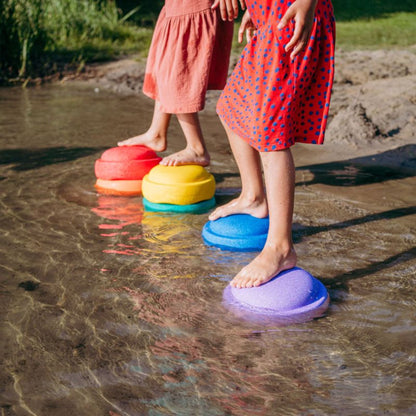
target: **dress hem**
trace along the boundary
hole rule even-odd
[[[144,95],[154,100],[159,102],[161,111],[168,114],[179,114],[196,113],[203,110],[205,107],[205,102],[187,106],[188,107],[174,108],[169,108],[163,105],[156,95],[150,92],[146,91],[143,90]]]
[[[320,145],[324,145],[324,140],[315,142],[294,139],[293,141],[289,142],[287,146],[283,146],[272,143],[274,144],[271,145],[276,147],[273,149],[265,149],[265,146],[261,146],[261,149],[259,149],[259,146],[253,145],[252,140],[244,134],[235,126],[231,126],[227,121],[218,111],[217,113],[218,117],[220,118],[222,122],[226,124],[229,129],[236,133],[239,138],[243,140],[251,147],[259,152],[267,153],[272,152],[285,150],[290,148],[299,142],[299,144]]]

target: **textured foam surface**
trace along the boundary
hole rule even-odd
[[[317,279],[301,268],[296,267],[282,272],[268,282],[258,287],[240,289],[234,288],[228,285],[224,291],[223,298],[226,304],[234,308],[239,308],[250,313],[263,315],[280,318],[291,317],[291,318],[304,316],[310,319],[314,317],[322,315],[327,308],[329,301],[329,295],[324,285]]]
[[[143,178],[142,191],[145,198],[152,203],[182,205],[190,205],[213,198],[215,191],[215,181],[213,176],[204,168],[198,165],[170,166],[157,165]]]
[[[144,207],[147,211],[164,212],[189,213],[201,213],[206,212],[210,209],[215,206],[215,199],[214,197],[208,200],[193,204],[186,205],[164,204],[158,203],[154,203],[150,201],[143,197],[143,203]]]
[[[206,244],[216,246],[225,250],[238,251],[257,251],[262,250],[266,241],[269,225],[269,218],[264,218],[260,219],[246,214],[235,214],[212,221],[208,221],[204,226],[202,232],[202,236]]]
[[[96,160],[95,165],[95,174],[98,179],[109,180],[142,180],[145,175],[155,166],[158,165],[161,159],[154,151],[144,146],[122,146],[108,149],[102,154],[100,159]]]
[[[108,149],[101,154],[101,160],[105,161],[120,162],[131,160],[144,160],[158,158],[156,152],[149,148],[140,144],[135,146],[119,146]]]

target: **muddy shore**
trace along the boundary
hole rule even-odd
[[[397,148],[397,152],[389,152],[388,160],[382,160],[383,164],[406,168],[416,168],[416,146],[405,146],[416,143],[416,45],[406,50],[337,51],[335,79],[328,127],[325,142],[326,151],[330,151],[331,158],[348,155],[361,156],[368,154],[380,153]],[[126,95],[141,95],[145,68],[145,58],[130,57],[110,63],[87,66],[81,74],[65,76],[61,82],[78,82],[89,83],[95,88],[107,90]],[[207,97],[206,112],[215,112],[215,104],[219,95],[219,91],[209,91]],[[239,57],[235,55],[231,57],[230,70],[231,72]],[[406,152],[405,156],[400,154]]]

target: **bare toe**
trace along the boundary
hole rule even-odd
[[[167,166],[195,165],[199,165],[204,167],[209,165],[210,161],[210,157],[207,151],[203,151],[200,153],[196,152],[189,148],[186,148],[183,150],[170,155],[163,158],[160,164]]]
[[[266,201],[262,196],[255,200],[247,200],[241,195],[239,197],[220,207],[213,211],[209,216],[209,220],[213,221],[223,217],[225,217],[236,214],[246,214],[251,215],[258,218],[265,218],[268,214],[268,210],[267,206]]]
[[[135,141],[133,140],[136,138],[129,138],[131,139],[122,140],[124,141],[120,141],[116,144],[119,146],[131,146],[136,145]]]
[[[167,141],[166,136],[154,135],[150,132],[146,132],[146,133],[118,142],[118,146],[129,146],[142,145],[147,147],[157,152],[166,150]]]
[[[294,248],[290,247],[289,249],[279,250],[264,248],[262,252],[250,263],[241,270],[234,278],[231,282],[230,285],[236,288],[246,288],[257,287],[267,282],[277,275],[282,271],[295,267],[296,263],[296,254]]]

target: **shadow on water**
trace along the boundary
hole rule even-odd
[[[235,178],[239,178],[240,176],[241,175],[237,172],[225,172],[223,173],[211,172],[217,184],[224,182],[226,179]]]
[[[320,278],[325,285],[330,290],[339,290],[348,291],[347,282],[353,280],[360,279],[400,264],[416,260],[416,247],[414,247],[389,257],[382,261],[373,263],[368,266],[341,274],[331,278]],[[331,297],[332,302],[336,301],[336,297]]]
[[[313,179],[306,181],[301,181],[296,184],[298,186],[321,184],[339,187],[364,185],[385,182],[383,181],[402,179],[416,176],[416,145],[405,145],[382,153],[340,161],[319,164],[307,165],[296,168],[296,171],[310,171],[313,175]],[[213,173],[217,183],[221,183],[230,178],[238,178],[240,174],[233,172],[227,172],[223,173]]]
[[[297,171],[308,171],[313,175],[311,180],[299,181],[296,186],[304,186],[318,184],[328,185],[336,187],[350,187],[380,183],[388,181],[416,177],[416,145],[407,145],[378,154],[341,161],[303,166],[298,168]],[[325,232],[344,229],[376,221],[392,220],[416,214],[416,206],[408,206],[371,214],[333,224],[314,226],[305,226],[301,224],[294,224],[293,231],[294,242],[299,243],[306,237]],[[331,278],[321,278],[329,290],[349,291],[347,281],[363,278],[394,266],[414,260],[416,256],[416,248],[411,248],[365,267],[350,271]],[[236,188],[227,193],[225,191],[217,196],[219,205],[233,198],[241,190]],[[227,178],[235,176],[235,173],[224,173],[215,178],[218,182],[223,181]],[[333,301],[337,302],[337,296],[333,295]]]
[[[320,278],[329,290],[341,290],[347,292],[349,291],[347,284],[348,281],[363,278],[378,272],[408,261],[416,259],[416,247],[410,249],[391,256],[383,261],[377,262],[363,268],[358,269],[330,278]],[[367,215],[362,217],[325,226],[310,226],[306,227],[296,224],[294,225],[293,238],[295,243],[299,243],[304,237],[313,235],[322,232],[341,229],[366,223],[373,221],[396,219],[402,217],[416,214],[416,206],[410,206],[412,207],[400,208],[379,213]],[[331,296],[332,302],[336,302],[337,296]]]
[[[67,162],[91,155],[105,149],[102,147],[75,147],[71,148],[60,146],[56,147],[35,149],[14,149],[0,150],[0,165],[5,165],[9,164],[14,165],[12,169],[16,171],[25,171],[39,168],[50,165]]]
[[[297,171],[309,171],[315,176],[309,181],[296,184],[306,186],[304,185],[322,184],[339,187],[348,186],[355,186],[371,184],[392,180],[402,179],[416,176],[416,145],[407,145],[378,154],[341,161],[303,166],[297,169]],[[397,165],[398,160],[400,165],[396,167],[385,166],[392,160]]]
[[[308,170],[314,175],[313,179],[296,184],[301,186],[317,184],[321,184],[339,187],[345,187],[367,185],[388,181],[416,177],[416,145],[407,145],[378,154],[341,161],[303,166],[297,171]],[[416,206],[407,207],[394,209],[324,226],[304,226],[296,224],[293,231],[295,241],[300,242],[302,238],[323,232],[342,229],[375,221],[395,219],[416,214]],[[412,248],[394,255],[384,260],[359,269],[354,270],[329,279],[323,279],[328,289],[343,289],[348,291],[347,281],[365,277],[398,264],[410,261],[416,258],[416,248]]]
[[[410,215],[416,215],[416,206],[411,206],[409,207],[393,209],[388,211],[372,214],[361,217],[329,225],[321,226],[304,226],[297,224],[295,224],[293,233],[295,242],[298,243],[305,237],[317,234],[318,233],[342,229],[375,221],[384,220],[390,220]]]

